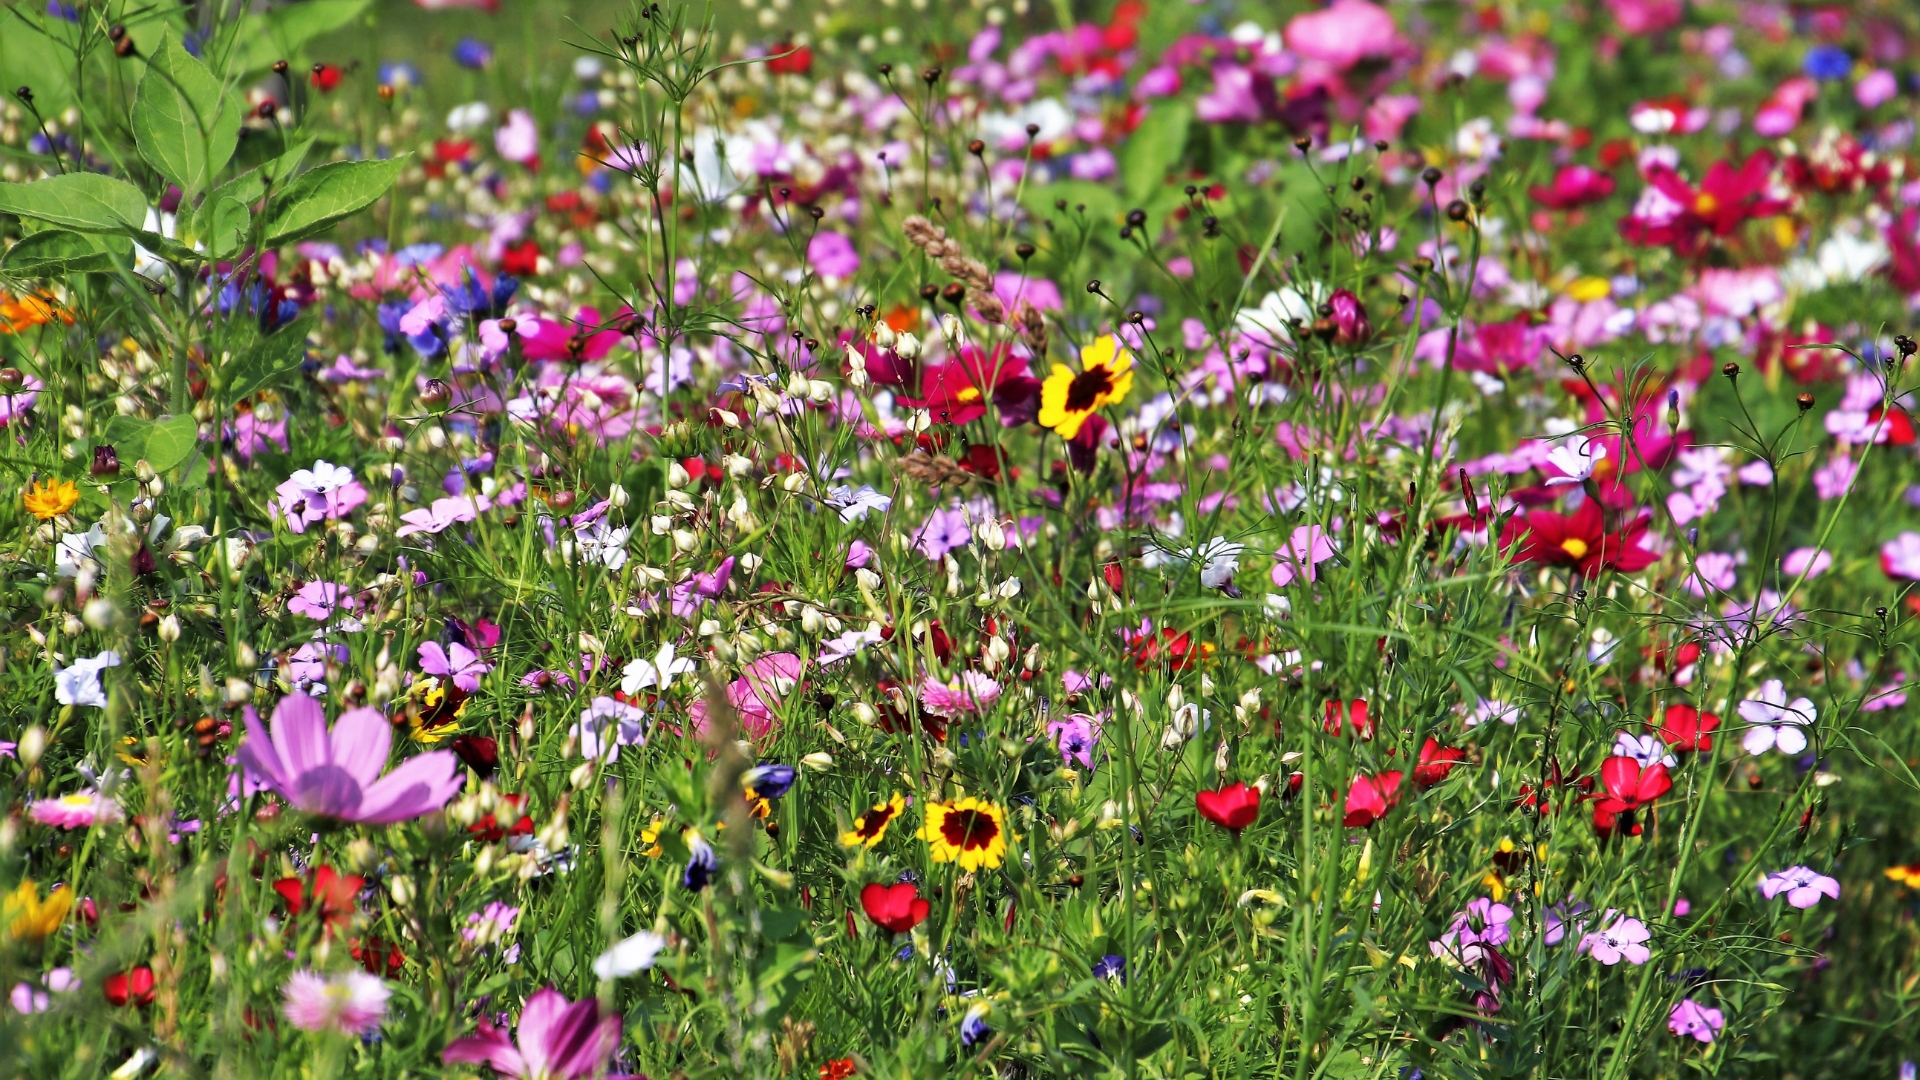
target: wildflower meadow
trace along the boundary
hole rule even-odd
[[[1920,487],[1920,6],[1899,0],[269,0],[5,0],[0,46],[0,1078],[632,1078],[1915,1079],[1920,1049]]]

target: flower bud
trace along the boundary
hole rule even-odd
[[[902,359],[911,361],[919,357],[921,350],[921,344],[918,338],[910,332],[906,332],[899,335],[894,346],[894,352]]]
[[[609,486],[608,498],[609,504],[615,508],[625,508],[630,502],[630,496],[625,487],[617,482]]]
[[[44,752],[48,741],[48,731],[43,727],[37,724],[29,727],[21,734],[16,751],[18,758],[23,766],[30,770],[36,765]]]
[[[669,464],[666,473],[666,484],[671,489],[683,489],[693,481],[687,469],[680,463],[675,461]]]
[[[823,751],[815,751],[804,756],[799,760],[802,766],[816,772],[824,772],[833,768],[834,760],[830,754]]]

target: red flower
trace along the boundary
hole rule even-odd
[[[819,1074],[820,1080],[847,1080],[856,1075],[857,1069],[852,1058],[829,1060],[821,1066]]]
[[[1652,803],[1672,789],[1672,782],[1665,766],[1659,763],[1645,768],[1634,758],[1614,755],[1601,766],[1601,780],[1605,791],[1594,796],[1595,803],[1593,817],[1595,829],[1603,838],[1611,836],[1622,815],[1629,815],[1628,830],[1630,835],[1641,835],[1642,827],[1630,820],[1630,816],[1639,809]]]
[[[1709,752],[1712,748],[1711,734],[1722,722],[1715,714],[1701,712],[1693,706],[1685,704],[1673,704],[1666,707],[1663,720],[1656,732],[1665,743],[1676,751],[1689,752],[1697,750]]]
[[[350,920],[357,910],[357,895],[365,887],[365,878],[355,875],[341,875],[330,866],[322,865],[308,878],[289,877],[275,881],[272,887],[286,902],[290,915],[298,917],[311,905],[329,930],[340,927]]]
[[[350,954],[369,974],[380,975],[390,978],[396,976],[404,965],[405,957],[396,945],[384,942],[376,937],[362,942],[353,942],[350,946]]]
[[[1503,553],[1519,547],[1513,556],[1517,561],[1574,566],[1581,576],[1591,578],[1608,569],[1626,573],[1637,572],[1658,561],[1659,556],[1639,545],[1649,520],[1638,514],[1621,532],[1605,532],[1602,508],[1597,499],[1587,498],[1571,516],[1540,509],[1508,519],[1499,544]]]
[[[1551,209],[1566,211],[1601,201],[1612,195],[1615,189],[1615,182],[1611,176],[1584,165],[1573,164],[1562,167],[1556,174],[1550,186],[1536,185],[1528,189],[1530,197]]]
[[[493,737],[465,734],[452,739],[448,747],[482,779],[491,778],[497,770],[499,763],[497,742]]]
[[[1770,151],[1757,150],[1739,168],[1724,160],[1713,164],[1696,190],[1670,168],[1658,165],[1648,171],[1649,193],[1618,226],[1623,237],[1638,244],[1673,247],[1684,256],[1696,255],[1703,249],[1702,233],[1726,237],[1743,222],[1780,213],[1788,207],[1788,200],[1769,197],[1775,161]]]
[[[1455,747],[1442,746],[1433,737],[1427,737],[1421,749],[1417,765],[1413,772],[1413,781],[1417,788],[1425,789],[1443,781],[1454,767],[1468,759],[1465,750]]]
[[[1343,288],[1333,292],[1328,300],[1333,331],[1333,339],[1336,344],[1349,345],[1363,344],[1372,337],[1373,331],[1365,309],[1358,297],[1349,290]]]
[[[768,63],[769,70],[775,74],[805,75],[810,72],[813,56],[811,49],[807,46],[794,46],[790,44],[782,44],[774,48]]]
[[[1325,719],[1322,726],[1327,733],[1336,736],[1342,735],[1344,728],[1343,717],[1350,721],[1355,735],[1366,742],[1373,738],[1373,728],[1370,720],[1367,701],[1361,699],[1355,699],[1347,704],[1337,700],[1325,701]]]
[[[106,1000],[117,1007],[132,1003],[140,1005],[151,1004],[154,999],[155,977],[151,968],[143,965],[134,968],[130,971],[107,976],[101,984]]]
[[[343,77],[343,71],[339,67],[329,64],[318,63],[313,66],[310,77],[310,81],[313,87],[322,93],[329,93],[338,87]]]
[[[1204,818],[1237,834],[1256,820],[1258,816],[1261,796],[1259,789],[1237,782],[1222,789],[1197,791],[1195,796],[1197,809]]]
[[[1026,360],[1012,355],[1010,346],[1001,345],[989,353],[970,345],[963,347],[958,360],[926,369],[921,380],[922,398],[900,397],[900,402],[911,407],[928,409],[936,422],[957,425],[969,423],[985,415],[989,398],[1002,407],[1003,415],[1010,403],[1036,397],[1041,383],[1029,374]]]
[[[892,933],[908,932],[925,920],[931,911],[929,902],[918,895],[917,886],[909,881],[888,886],[874,883],[866,884],[861,893],[861,903],[866,916],[880,927]]]
[[[500,841],[509,836],[530,836],[534,831],[534,825],[530,817],[524,811],[526,804],[526,795],[501,795],[500,799],[505,805],[505,812],[489,812],[467,828],[469,833],[482,842],[491,843]],[[500,823],[503,818],[513,822],[512,826],[504,826]]]
[[[1344,825],[1351,827],[1368,827],[1385,815],[1398,801],[1404,773],[1394,769],[1375,776],[1359,775],[1353,779],[1345,806]]]
[[[505,245],[500,262],[500,268],[502,272],[518,278],[532,277],[538,274],[538,264],[542,253],[536,240],[529,239]]]

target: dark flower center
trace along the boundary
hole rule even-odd
[[[864,839],[876,836],[886,825],[894,814],[891,805],[876,809],[860,817],[856,824],[855,833]]]
[[[943,837],[949,845],[964,850],[986,849],[998,835],[999,825],[992,815],[976,810],[950,811],[945,817],[941,827]]]
[[[1105,367],[1097,366],[1075,376],[1069,385],[1065,403],[1065,410],[1070,413],[1088,412],[1093,409],[1100,396],[1109,392],[1113,385],[1110,373]]]

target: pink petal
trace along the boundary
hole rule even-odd
[[[356,779],[362,787],[371,787],[378,779],[387,762],[391,746],[391,724],[378,710],[370,707],[350,710],[339,718],[330,734],[332,760]]]

